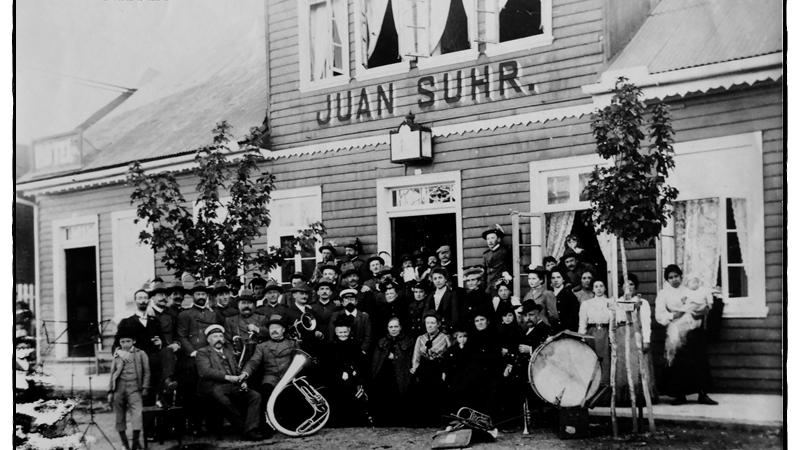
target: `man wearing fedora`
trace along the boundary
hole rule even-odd
[[[347,289],[341,290],[340,295],[344,309],[334,312],[328,324],[329,330],[328,334],[331,341],[336,338],[334,328],[334,323],[342,317],[349,318],[352,322],[351,331],[350,335],[358,344],[363,354],[367,355],[371,349],[372,341],[372,322],[368,313],[359,310],[357,296],[357,292],[353,289]]]
[[[314,283],[318,282],[323,276],[322,272],[325,267],[330,265],[335,266],[338,272],[338,263],[335,259],[336,253],[335,249],[331,243],[328,243],[319,247],[318,251],[321,256],[321,260],[316,265],[310,281]]]
[[[334,300],[334,293],[335,283],[327,279],[321,279],[316,286],[316,301],[311,305],[311,309],[324,326],[322,330],[326,335],[326,339],[330,339],[334,336],[328,334],[327,324],[329,324],[332,316],[336,311],[341,310],[341,301]]]
[[[224,279],[215,282],[212,288],[213,298],[213,308],[225,318],[239,314],[239,311],[235,302],[232,297],[232,290]]]
[[[203,397],[212,401],[215,409],[219,411],[229,420],[231,424],[242,432],[245,439],[250,440],[261,440],[265,437],[259,431],[261,411],[260,409],[261,397],[259,393],[243,384],[246,377],[240,371],[230,346],[226,344],[224,328],[217,324],[212,324],[203,330],[208,344],[198,350],[196,356],[199,381],[198,393]],[[236,405],[240,400],[244,403],[244,409]]]
[[[226,318],[225,319],[224,327],[226,332],[226,337],[231,343],[236,336],[244,342],[260,342],[264,340],[268,337],[265,316],[255,313],[255,299],[252,291],[248,289],[243,290],[238,298],[238,303],[237,314]]]
[[[174,390],[176,386],[174,379],[177,363],[177,354],[180,349],[180,344],[176,335],[177,321],[177,315],[169,306],[167,294],[173,289],[174,283],[165,283],[161,280],[153,283],[149,292],[150,300],[148,312],[154,319],[158,325],[162,344],[160,354],[160,376],[154,371],[153,381],[154,387],[153,391],[157,396],[162,393],[166,393],[164,389]],[[151,368],[155,367],[151,363]]]
[[[267,318],[274,314],[278,314],[283,316],[288,308],[280,301],[283,291],[283,287],[273,279],[270,279],[262,290],[262,297],[259,297],[257,293],[254,292],[254,297],[256,300],[256,307],[255,312]]]
[[[485,272],[484,282],[486,294],[494,295],[496,283],[501,280],[511,281],[513,272],[511,251],[501,242],[505,234],[499,224],[495,226],[486,230],[482,233],[482,237],[486,242],[488,249],[483,252],[483,265]]]
[[[193,301],[192,306],[184,310],[179,314],[177,332],[181,347],[181,354],[178,360],[182,375],[179,390],[180,396],[187,407],[193,426],[192,430],[198,433],[201,432],[202,408],[197,402],[196,394],[198,377],[195,357],[199,349],[208,346],[205,331],[210,325],[220,325],[221,329],[224,322],[222,317],[208,306],[208,295],[210,288],[200,281],[190,281],[187,276],[184,289],[192,295]]]
[[[316,322],[314,328],[309,330],[298,324],[297,328],[301,342],[301,348],[314,356],[318,355],[322,343],[323,345],[325,334],[320,330],[328,325],[321,323],[321,319],[316,316],[312,309],[308,304],[311,293],[311,289],[304,281],[296,286],[291,287],[289,291],[292,301],[291,305],[287,309],[285,317],[287,325],[292,326],[300,320],[303,314],[309,314]]]
[[[369,274],[368,267],[359,256],[361,248],[358,238],[344,245],[345,254],[344,258],[340,265],[340,269],[342,273],[353,269],[359,272],[362,281],[368,279]]]

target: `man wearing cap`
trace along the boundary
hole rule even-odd
[[[509,281],[513,278],[510,274],[513,270],[511,261],[512,257],[511,253],[507,247],[501,242],[505,234],[498,224],[494,228],[486,229],[481,236],[485,239],[488,249],[483,252],[483,264],[485,272],[485,291],[493,296],[496,282],[502,279]]]
[[[198,393],[212,402],[231,423],[235,427],[241,430],[245,439],[250,440],[260,440],[264,438],[259,429],[261,412],[260,408],[261,398],[259,393],[243,384],[246,375],[241,374],[236,361],[231,347],[226,344],[223,326],[213,324],[203,329],[207,340],[207,345],[197,351],[196,357],[199,380]],[[244,410],[235,404],[241,401],[246,405]]]
[[[357,238],[344,246],[345,256],[340,266],[340,269],[343,273],[350,270],[355,270],[359,272],[362,280],[366,280],[369,275],[368,267],[359,256],[360,248],[360,244]]]
[[[255,299],[251,290],[245,288],[239,297],[238,304],[238,314],[225,318],[225,322],[224,326],[226,333],[226,337],[231,343],[236,336],[244,342],[260,342],[264,340],[268,337],[266,323],[266,318],[262,315],[255,313]]]
[[[347,289],[341,290],[340,295],[343,305],[343,309],[332,314],[329,324],[329,330],[328,335],[335,339],[334,323],[341,317],[348,318],[353,321],[351,329],[351,337],[358,343],[363,354],[366,356],[371,349],[372,341],[372,324],[369,314],[359,310],[357,300],[357,292],[353,289]]]
[[[321,279],[316,286],[316,293],[317,301],[311,305],[311,309],[324,326],[321,331],[325,334],[326,339],[330,339],[334,336],[327,334],[329,330],[327,326],[330,323],[333,313],[341,309],[333,299],[335,283],[327,279]]]
[[[321,256],[321,261],[317,263],[311,278],[311,282],[314,283],[318,282],[323,276],[322,272],[325,267],[331,265],[338,270],[338,265],[335,259],[336,252],[335,249],[331,243],[324,244],[318,250]]]
[[[269,339],[257,345],[253,355],[247,362],[242,372],[246,380],[259,371],[262,375],[260,383],[256,380],[249,381],[260,391],[262,401],[261,412],[265,411],[267,402],[275,386],[286,372],[296,352],[299,348],[296,341],[285,338],[285,320],[278,314],[271,316],[267,322]]]
[[[442,267],[436,267],[431,272],[431,280],[434,287],[434,292],[429,296],[425,311],[434,311],[438,317],[441,325],[440,328],[445,333],[451,333],[454,329],[455,325],[459,323],[459,312],[458,299],[456,293],[453,289],[447,282],[449,274],[447,270]]]
[[[464,290],[458,298],[458,304],[460,308],[458,315],[460,327],[465,330],[471,329],[471,323],[475,314],[479,311],[487,310],[491,309],[491,299],[482,287],[482,283],[484,278],[484,271],[482,267],[478,266],[473,266],[464,269]]]
[[[458,287],[458,268],[456,262],[452,259],[451,247],[448,245],[442,245],[437,250],[437,255],[439,259],[439,266],[445,269],[448,276],[447,280],[452,288]]]
[[[213,308],[221,315],[225,318],[239,314],[239,311],[236,304],[232,299],[232,291],[224,279],[215,282],[212,289],[214,301]]]
[[[353,289],[357,291],[357,302],[361,310],[369,314],[374,314],[375,299],[374,295],[378,293],[374,291],[368,286],[361,284],[362,276],[357,270],[353,269],[343,273],[342,278],[345,288]]]
[[[209,287],[200,282],[187,282],[184,287],[192,294],[193,302],[192,306],[184,310],[179,314],[177,332],[182,351],[179,359],[182,375],[179,387],[181,396],[187,405],[187,409],[194,422],[195,430],[200,433],[201,428],[200,424],[202,416],[202,411],[198,406],[195,394],[197,383],[197,370],[195,358],[198,350],[208,345],[205,333],[206,328],[212,325],[220,325],[220,329],[225,322],[220,315],[211,309],[207,303]]]

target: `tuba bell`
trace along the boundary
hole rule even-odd
[[[269,425],[276,430],[293,437],[310,435],[318,431],[325,425],[329,418],[330,410],[327,400],[308,382],[304,376],[297,377],[298,373],[309,364],[311,358],[307,353],[297,350],[286,372],[276,385],[268,400],[265,414]],[[289,386],[293,386],[303,397],[313,410],[312,416],[304,420],[293,430],[283,426],[278,421],[275,414],[275,407],[278,396]]]

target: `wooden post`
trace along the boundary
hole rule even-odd
[[[636,408],[636,401],[635,386],[631,366],[630,347],[631,335],[630,330],[632,322],[632,316],[631,312],[626,310],[626,317],[627,323],[625,327],[625,362],[626,374],[629,387],[630,400],[631,404],[631,415],[633,427],[633,433],[638,434],[638,420]]]
[[[611,319],[609,325],[609,338],[611,349],[610,374],[611,392],[611,398],[610,409],[612,428],[612,435],[614,438],[618,438],[618,427],[616,413],[616,384],[615,379],[616,375],[617,353],[617,345],[615,337],[616,321],[616,299],[612,299],[611,308]]]
[[[639,359],[639,366],[641,379],[642,389],[648,416],[649,432],[654,434],[655,430],[655,425],[652,402],[650,394],[649,374],[648,373],[649,368],[643,353],[643,339],[641,331],[641,323],[639,319],[639,305],[637,301],[635,312],[633,315],[633,323],[635,335],[635,340],[637,348],[637,355]]]

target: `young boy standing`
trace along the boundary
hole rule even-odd
[[[112,363],[108,400],[114,410],[116,417],[116,427],[125,449],[131,449],[136,450],[142,448],[139,439],[142,428],[142,398],[147,395],[150,382],[150,372],[148,358],[144,352],[135,347],[135,330],[127,326],[122,326],[118,331],[119,348],[115,350]],[[131,421],[133,445],[129,446],[126,433],[126,421],[127,417]]]

